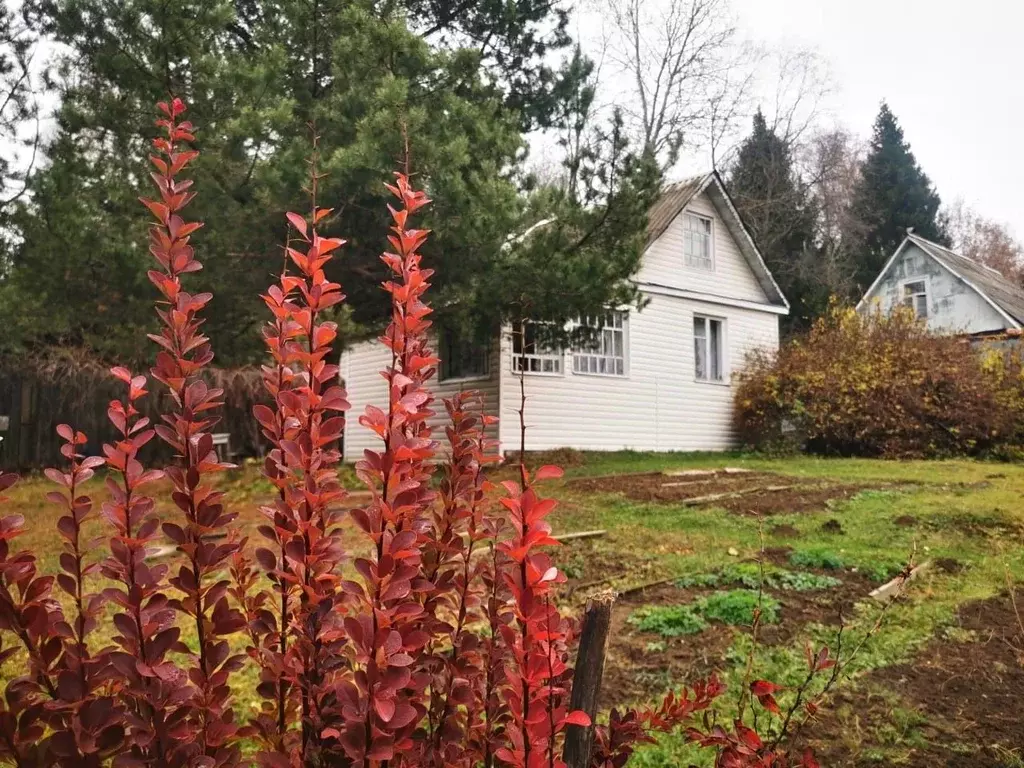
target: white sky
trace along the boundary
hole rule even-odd
[[[1024,48],[1019,35],[1024,22],[1024,3],[1019,0],[975,0],[969,3],[946,0],[730,0],[742,37],[771,46],[815,49],[829,65],[836,89],[827,102],[826,123],[837,123],[866,139],[883,98],[887,101],[900,122],[918,160],[947,205],[960,198],[984,216],[1009,224],[1015,233],[1024,236],[1024,107],[1021,83],[1024,78]],[[593,20],[581,19],[576,30],[585,39],[596,30]]]

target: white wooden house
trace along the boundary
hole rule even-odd
[[[523,335],[506,329],[485,349],[463,344],[443,333],[437,348],[442,361],[434,390],[438,399],[469,388],[484,392],[487,410],[500,416],[497,433],[502,452],[519,449],[519,367],[525,359],[527,451],[568,447],[586,450],[723,450],[735,445],[732,423],[733,375],[752,348],[778,348],[779,317],[788,313],[788,305],[736,211],[717,172],[668,186],[649,214],[647,246],[635,280],[648,303],[641,309],[612,310],[596,324],[597,342],[578,349],[546,349],[536,342],[529,323]],[[364,448],[379,448],[377,437],[356,422],[367,403],[386,405],[386,387],[379,373],[391,359],[379,342],[366,342],[344,351],[340,369],[352,407],[344,439],[345,460],[358,460]],[[437,424],[443,423],[444,408],[437,405]]]
[[[1024,290],[997,271],[938,244],[909,232],[857,305],[858,312],[880,311],[887,312],[900,305],[911,307],[930,329],[936,332],[971,336],[1016,335],[1024,323]]]

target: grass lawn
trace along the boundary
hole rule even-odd
[[[618,591],[603,697],[605,707],[648,700],[678,684],[719,669],[734,696],[751,653],[750,590],[760,580],[754,560],[766,549],[765,623],[753,652],[756,676],[794,687],[805,674],[805,643],[835,646],[841,624],[847,653],[877,620],[881,608],[867,593],[894,575],[909,558],[932,565],[909,584],[907,595],[884,614],[882,626],[850,663],[851,678],[805,734],[827,766],[894,765],[1024,766],[1024,730],[1016,713],[1024,688],[1024,636],[1006,592],[1007,578],[1024,578],[1024,466],[966,461],[900,462],[798,458],[780,460],[713,454],[566,454],[566,477],[545,490],[563,501],[553,517],[556,534],[604,528],[606,536],[570,542],[555,557],[570,579],[562,599],[580,607],[591,592],[611,587]],[[51,485],[42,478],[26,478],[11,490],[7,510],[25,514],[30,531],[22,540],[52,573],[61,547],[53,526],[59,512],[42,498]],[[245,531],[253,532],[261,517],[256,507],[272,495],[270,486],[249,465],[218,480]],[[671,737],[644,749],[631,766],[673,766],[699,762],[680,738]],[[240,679],[241,709],[251,706],[248,679]],[[692,472],[727,467],[749,472],[709,475]],[[171,515],[169,500],[161,498],[157,508]],[[104,495],[98,479],[90,489],[98,499]]]

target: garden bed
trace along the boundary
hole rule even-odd
[[[575,489],[593,493],[619,493],[638,501],[724,508],[734,513],[766,515],[820,510],[829,506],[831,502],[848,499],[862,490],[885,486],[864,484],[837,484],[819,479],[801,478],[766,472],[750,472],[727,468],[707,470],[694,470],[678,473],[651,473],[614,475],[573,481],[569,484]]]
[[[668,606],[691,605],[711,595],[746,585],[724,580],[718,586],[696,587],[667,583],[622,595],[614,607],[602,694],[602,705],[608,707],[652,699],[670,687],[700,679],[724,665],[728,650],[737,633],[750,632],[750,626],[729,626],[718,621],[708,621],[706,628],[697,633],[674,637],[665,637],[655,632],[639,630],[630,619],[637,610],[650,606]],[[779,601],[778,623],[761,623],[758,634],[759,642],[767,645],[784,644],[792,641],[807,624],[814,623],[839,627],[841,617],[851,614],[855,603],[867,599],[869,593],[877,584],[863,574],[846,569],[838,571],[819,569],[800,571],[793,572],[838,579],[840,583],[828,588],[803,591],[771,588],[764,591],[765,599]],[[770,560],[785,562],[785,550],[779,550]]]
[[[912,713],[909,740],[913,744],[899,764],[913,768],[969,768],[1020,765],[1024,733],[1024,720],[1020,714],[1021,694],[1024,689],[1024,636],[1008,595],[1004,594],[990,599],[968,603],[960,609],[955,625],[942,629],[910,663],[880,668],[868,674],[855,690],[842,691],[837,710],[814,728],[823,765],[838,767],[877,764],[870,744],[844,744],[845,739],[830,738],[833,733],[851,733],[843,721],[855,712],[860,728],[867,730],[883,728],[894,720],[894,707],[891,697],[863,695],[863,691],[878,690],[900,691],[902,701],[899,706]]]

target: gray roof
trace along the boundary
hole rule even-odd
[[[907,239],[919,247],[986,297],[1019,325],[1024,325],[1024,290],[999,272],[976,261],[961,255],[943,246],[911,233]]]
[[[768,269],[748,230],[742,221],[717,171],[712,172],[666,185],[661,195],[648,212],[647,247],[660,237],[697,194],[705,191],[711,200],[770,302],[775,305],[788,308],[788,303]]]

